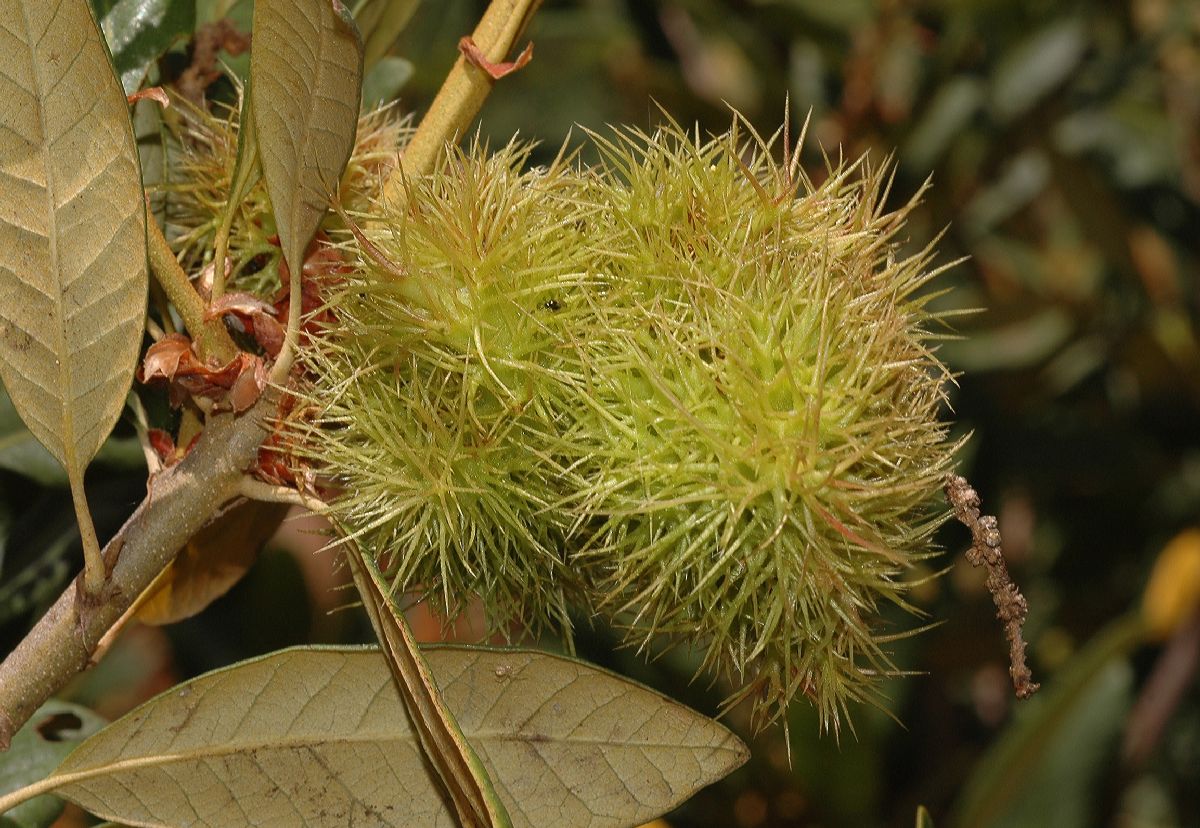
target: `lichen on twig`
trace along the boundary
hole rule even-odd
[[[957,519],[970,529],[972,536],[972,545],[966,553],[967,560],[976,567],[983,566],[987,571],[986,585],[997,608],[997,617],[1002,621],[1010,652],[1010,673],[1017,698],[1029,698],[1040,686],[1034,681],[1026,660],[1026,643],[1021,632],[1028,612],[1028,603],[1009,575],[1002,551],[1000,534],[995,516],[981,514],[981,502],[978,494],[965,478],[954,474],[947,474],[944,483],[945,493]]]

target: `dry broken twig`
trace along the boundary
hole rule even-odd
[[[1010,673],[1017,697],[1024,699],[1032,695],[1040,686],[1032,680],[1032,674],[1026,662],[1026,643],[1021,632],[1029,609],[1027,603],[1008,573],[1001,547],[1001,539],[996,518],[990,515],[981,515],[981,502],[978,494],[964,477],[952,474],[946,476],[944,483],[945,493],[957,519],[971,530],[973,542],[965,557],[976,567],[983,566],[987,570],[986,585],[997,608],[997,616],[1003,623],[1010,650]]]

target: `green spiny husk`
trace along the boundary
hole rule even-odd
[[[759,722],[778,716],[798,693],[813,699],[827,727],[835,727],[849,700],[874,700],[879,675],[896,672],[883,647],[878,611],[885,602],[903,605],[903,578],[911,563],[929,554],[929,536],[945,518],[939,483],[956,450],[939,415],[948,374],[930,349],[932,316],[924,303],[931,251],[896,259],[897,236],[909,207],[885,213],[886,172],[861,163],[831,168],[818,186],[800,174],[794,158],[775,164],[768,142],[731,133],[703,141],[672,126],[648,135],[634,132],[596,139],[605,160],[591,170],[568,162],[524,172],[526,153],[514,144],[492,155],[479,146],[453,153],[434,174],[414,181],[402,212],[376,203],[362,229],[372,249],[353,244],[361,267],[331,302],[338,320],[308,353],[312,418],[298,425],[315,460],[341,493],[332,506],[339,523],[377,555],[398,588],[418,588],[452,614],[473,594],[482,596],[495,626],[556,627],[569,635],[568,606],[609,616],[641,647],[679,640],[702,649],[705,664],[739,683],[729,702],[750,699]]]
[[[360,229],[374,249],[359,252],[360,268],[331,301],[338,322],[305,357],[310,372],[321,379],[309,392],[318,414],[304,427],[314,456],[343,494],[333,502],[337,519],[379,556],[382,569],[400,589],[418,587],[452,618],[473,594],[481,596],[494,624],[570,630],[568,606],[588,603],[587,592],[567,560],[567,513],[555,509],[573,454],[562,450],[561,423],[582,378],[578,328],[583,304],[574,300],[591,276],[580,263],[591,206],[574,199],[574,174],[565,163],[549,171],[521,172],[528,151],[512,145],[495,154],[453,152],[435,174],[415,181],[402,213],[380,204],[379,213]]]
[[[938,415],[948,374],[925,344],[931,316],[916,292],[928,279],[929,251],[896,261],[893,241],[908,208],[889,215],[882,210],[885,174],[861,164],[835,170],[816,188],[774,163],[763,142],[740,143],[736,132],[700,143],[673,127],[648,136],[631,133],[603,143],[608,171],[604,196],[611,218],[606,246],[614,251],[605,301],[597,305],[602,347],[589,348],[588,415],[603,427],[575,429],[594,438],[580,472],[588,485],[567,500],[591,531],[575,554],[591,567],[601,609],[628,619],[629,640],[648,646],[661,636],[686,639],[704,649],[704,664],[743,678],[743,689],[730,700],[750,698],[759,721],[779,715],[796,694],[805,693],[818,705],[825,726],[836,726],[847,699],[870,699],[874,676],[895,671],[878,641],[877,616],[882,602],[902,603],[902,574],[927,549],[930,533],[946,518],[937,493],[954,451]]]
[[[177,96],[170,108],[163,111],[170,176],[154,193],[163,198],[168,236],[183,266],[192,273],[211,261],[215,236],[229,193],[237,159],[240,113],[237,107],[219,107],[214,112]],[[229,240],[230,288],[267,297],[280,287],[277,267],[281,257],[280,248],[272,239],[276,231],[264,180],[258,176],[234,214]],[[365,208],[362,194],[378,188],[395,162],[411,131],[406,117],[394,106],[375,110],[360,117],[354,150],[342,178],[341,194],[344,208],[352,210]]]

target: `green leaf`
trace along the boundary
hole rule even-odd
[[[415,70],[411,62],[400,57],[385,56],[368,71],[364,80],[362,97],[364,106],[370,108],[395,99],[400,91],[413,75]]]
[[[257,134],[252,109],[253,98],[250,81],[247,81],[242,96],[235,164],[226,201],[215,237],[213,262],[218,263],[212,293],[213,301],[224,295],[226,263],[228,258],[228,243],[233,222],[250,188],[261,178],[261,168],[258,149]]]
[[[0,756],[0,796],[45,778],[84,738],[98,731],[106,722],[87,708],[52,699],[41,706],[14,737],[10,749]],[[63,804],[56,796],[42,795],[25,802],[0,817],[0,828],[39,828],[50,825],[62,810]]]
[[[6,128],[0,131],[0,374],[16,409],[35,436],[64,467],[77,492],[83,529],[82,471],[101,446],[118,417],[129,388],[141,345],[147,285],[146,214],[136,150],[125,98],[86,0],[0,0],[0,19],[5,20],[5,44],[0,50],[0,99],[7,102]],[[95,573],[99,545],[92,543],[89,570]]]
[[[137,90],[145,79],[150,67],[175,43],[190,36],[196,25],[196,0],[118,0],[108,13],[103,16],[101,25],[124,90],[128,94]]]
[[[1088,642],[1036,697],[1023,704],[1015,721],[978,764],[959,801],[953,825],[980,826],[1038,824],[1060,825],[1089,824],[1082,804],[1095,779],[1106,742],[1111,742],[1125,720],[1133,681],[1127,659],[1132,651],[1145,640],[1141,616],[1135,613],[1116,618]]]
[[[23,423],[6,391],[0,387],[0,467],[18,473],[43,485],[56,486],[66,485],[67,479],[62,466],[48,450],[40,443]]]
[[[364,40],[364,66],[368,72],[381,60],[385,57],[409,23],[419,4],[419,0],[364,0],[355,7],[354,17],[358,24]]]
[[[9,537],[12,528],[13,522],[12,506],[6,501],[0,501],[0,576],[4,573]]]
[[[934,823],[928,809],[923,805],[918,807],[915,819],[915,828],[934,828]]]
[[[7,529],[4,576],[0,583],[0,624],[7,624],[25,614],[39,615],[52,603],[71,576],[72,564],[70,555],[72,544],[77,542],[79,535],[74,525],[69,521],[70,507],[59,503],[60,509],[39,504],[30,509],[32,514],[21,514],[19,520],[12,519]],[[10,538],[18,535],[30,521],[36,522],[37,530],[23,543],[10,543]],[[26,551],[32,547],[37,553],[31,557]]]
[[[960,137],[980,108],[984,97],[983,85],[976,79],[968,77],[955,77],[942,85],[933,95],[920,117],[911,128],[903,153],[906,164],[917,170],[931,170],[954,140]]]
[[[68,482],[65,472],[57,460],[34,436],[19,417],[5,389],[0,385],[0,467],[22,475],[44,486],[66,486]],[[110,437],[101,447],[95,458],[96,462],[127,468],[143,466],[145,461],[141,447],[136,437]]]
[[[1088,34],[1083,20],[1078,18],[1065,18],[1037,31],[1006,53],[997,66],[993,76],[992,97],[992,109],[1001,121],[1008,121],[1025,113],[1068,79],[1082,59],[1088,44]]]
[[[299,274],[304,252],[337,189],[354,143],[361,94],[363,42],[349,13],[338,0],[257,0],[254,10],[254,40],[251,55],[252,103],[263,175],[272,203],[285,260],[294,275]]]
[[[306,649],[283,651],[208,674],[167,691],[89,739],[64,762],[45,785],[103,818],[145,825],[206,824],[234,828],[251,825],[346,826],[451,826],[454,820],[431,778],[386,662],[376,649]],[[425,657],[463,731],[483,760],[516,826],[634,826],[657,816],[745,761],[746,747],[724,727],[628,680],[568,658],[528,651],[430,646]]]

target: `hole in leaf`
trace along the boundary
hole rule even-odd
[[[36,727],[37,732],[45,741],[54,742],[60,742],[71,738],[74,733],[80,730],[83,723],[79,716],[73,713],[65,712],[51,715],[39,722]]]

